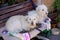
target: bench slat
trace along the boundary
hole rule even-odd
[[[29,8],[31,8],[32,6],[21,9],[20,10],[15,10],[15,12],[11,12],[7,14],[4,14],[4,15],[0,16],[0,20],[2,20],[10,16],[16,14],[20,12],[20,14],[23,14],[23,12],[28,11]],[[22,13],[21,13],[22,12]]]
[[[11,8],[21,5],[22,5],[22,3],[19,3],[20,4],[16,4],[9,6],[5,6],[7,7],[0,8],[0,11]],[[25,2],[23,2],[23,4],[29,3],[31,2],[27,1]]]
[[[26,12],[33,9],[32,3],[31,5],[31,2],[27,2],[25,3],[24,3],[20,5],[21,4],[17,5],[19,4],[11,6],[10,6],[3,9],[1,10],[0,8],[0,27],[4,26],[9,17],[16,15],[26,15],[28,13]]]
[[[0,11],[0,15],[5,14],[12,11],[19,9],[21,9],[32,5],[29,3],[28,4],[24,4],[14,7],[7,9]]]
[[[8,14],[1,16],[1,19],[3,20],[0,20],[1,21],[8,18],[14,15],[18,15],[16,14],[20,15],[24,15],[22,14],[26,15],[28,10],[28,8],[26,9],[25,7],[25,9],[14,11],[16,12],[12,12]],[[31,9],[33,8],[29,8],[29,10]],[[0,23],[1,23],[2,22],[0,22]]]

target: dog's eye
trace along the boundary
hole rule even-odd
[[[44,9],[41,10],[44,11]]]
[[[35,18],[34,20],[36,20]]]

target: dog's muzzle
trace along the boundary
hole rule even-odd
[[[34,25],[33,21],[31,24],[32,25]]]

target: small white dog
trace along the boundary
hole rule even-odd
[[[22,16],[24,15],[18,15],[10,17],[6,23],[6,25],[5,25],[8,31],[11,32],[19,32],[25,30],[30,30],[31,28],[35,28],[36,26],[36,21],[39,20],[35,17],[37,17],[34,13],[34,15]]]
[[[47,30],[50,30],[51,28],[51,23],[50,22],[51,20],[48,16],[48,9],[46,5],[42,4],[43,5],[39,5],[36,9],[37,14],[39,15],[39,19],[38,23],[42,23],[47,26]],[[47,21],[45,20],[48,19]],[[47,22],[44,22],[45,21]]]
[[[41,23],[45,20],[48,14],[48,10],[46,6],[47,5],[41,4],[43,5],[38,5],[36,9],[36,11],[39,16],[39,21],[37,22]]]
[[[32,15],[25,15],[27,16],[19,15],[13,16],[8,19],[5,26],[7,30],[9,33],[10,34],[16,37],[21,38],[21,35],[23,35],[19,32],[26,30],[24,31],[29,31],[30,29],[34,29],[36,27],[36,23],[38,19],[37,17],[38,16],[34,14]]]

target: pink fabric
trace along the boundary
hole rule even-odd
[[[23,38],[22,40],[30,40],[30,34],[28,33],[24,33],[22,34]]]

